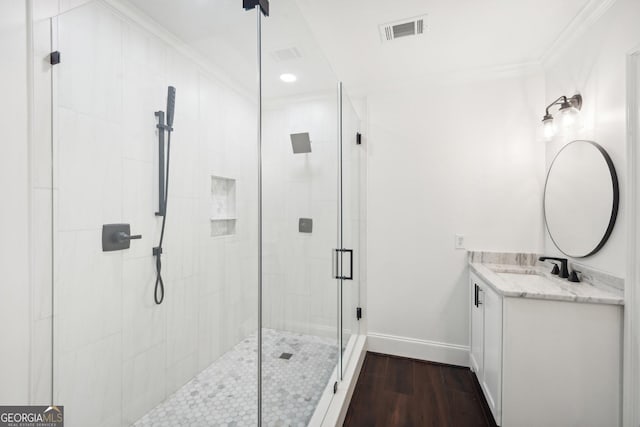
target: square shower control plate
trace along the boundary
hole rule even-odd
[[[304,233],[312,233],[313,225],[313,220],[310,218],[299,218],[299,232]]]
[[[311,145],[309,133],[300,133],[290,134],[291,141],[294,154],[305,153],[311,153]]]
[[[103,252],[116,251],[130,248],[130,240],[126,239],[118,239],[118,233],[123,233],[128,236],[130,235],[130,224],[104,224],[102,230],[102,248]]]

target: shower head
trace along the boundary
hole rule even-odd
[[[293,152],[294,154],[305,153],[309,153],[312,151],[311,149],[309,133],[302,133],[290,134]]]
[[[174,119],[175,101],[176,89],[172,86],[168,86],[167,103],[167,109],[166,116],[167,126],[172,129]]]

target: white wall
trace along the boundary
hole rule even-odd
[[[30,308],[29,255],[28,251],[29,233],[29,183],[27,77],[27,15],[25,2],[2,0],[0,4],[0,47],[3,53],[3,61],[0,70],[0,86],[4,101],[0,106],[0,125],[3,129],[2,152],[0,159],[0,184],[2,191],[2,212],[0,216],[0,270],[4,273],[0,284],[0,404],[24,404],[29,402],[29,384]]]
[[[393,351],[393,337],[408,337],[412,348],[423,348],[412,355],[453,363],[466,363],[465,347],[468,343],[468,297],[466,251],[454,249],[454,234],[465,234],[467,250],[538,252],[542,247],[542,190],[544,178],[544,146],[538,135],[539,107],[543,100],[543,83],[539,74],[525,76],[444,84],[371,94],[368,98],[368,232],[367,239],[368,287],[367,292],[368,332],[379,351]],[[429,342],[444,343],[445,351],[434,351]]]
[[[625,123],[626,103],[626,54],[640,44],[640,29],[637,18],[640,14],[640,3],[632,0],[619,0],[591,27],[579,34],[579,38],[565,44],[545,65],[545,78],[546,82],[545,99],[547,104],[562,95],[570,96],[577,92],[583,95],[582,113],[586,126],[582,132],[566,137],[559,137],[547,145],[547,166],[556,154],[571,139],[588,139],[597,142],[607,150],[616,168],[620,185],[621,200],[617,221],[609,241],[598,253],[590,257],[575,261],[620,277],[625,277],[626,249],[626,205],[625,194],[627,182],[626,177],[626,127]],[[546,233],[545,252],[561,255]],[[544,111],[539,106],[540,114]]]
[[[623,395],[625,399],[623,406],[624,421],[630,425],[637,425],[640,420],[640,407],[637,403],[639,399],[638,394],[640,390],[640,337],[636,331],[640,328],[640,322],[636,313],[640,305],[640,296],[638,284],[638,266],[640,266],[640,238],[638,238],[638,226],[633,220],[637,220],[640,188],[638,181],[637,166],[631,166],[628,176],[629,181],[633,187],[628,193],[630,197],[628,207],[629,226],[628,231],[629,237],[627,274],[625,292],[624,364]],[[628,107],[629,130],[628,165],[640,165],[640,152],[637,148],[637,143],[640,132],[640,62],[640,45],[629,59],[629,81],[633,88],[629,88]]]

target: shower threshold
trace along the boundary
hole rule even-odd
[[[257,426],[257,367],[256,334],[254,333],[240,342],[161,403],[137,421],[133,426],[208,426]],[[264,426],[307,426],[336,365],[337,357],[336,339],[263,328],[263,374],[262,417]]]

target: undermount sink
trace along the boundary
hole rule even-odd
[[[547,275],[540,271],[533,269],[528,269],[524,268],[518,269],[517,268],[511,269],[497,269],[503,271],[495,271],[496,275],[507,283],[521,289],[531,290],[535,289],[538,292],[549,294],[565,293],[566,289],[566,283],[562,283]]]
[[[529,275],[544,276],[543,274],[533,268],[518,267],[514,266],[515,267],[499,266],[490,266],[489,268],[495,273],[500,275],[505,274]]]
[[[495,266],[490,269],[499,277],[504,280],[518,285],[529,286],[534,286],[538,288],[546,289],[548,291],[558,287],[558,283],[543,272],[532,267],[521,267]]]
[[[513,281],[517,283],[527,283],[546,284],[557,287],[559,285],[546,276],[542,274],[533,272],[504,272],[502,273],[497,273],[498,276],[504,279],[509,281]]]

